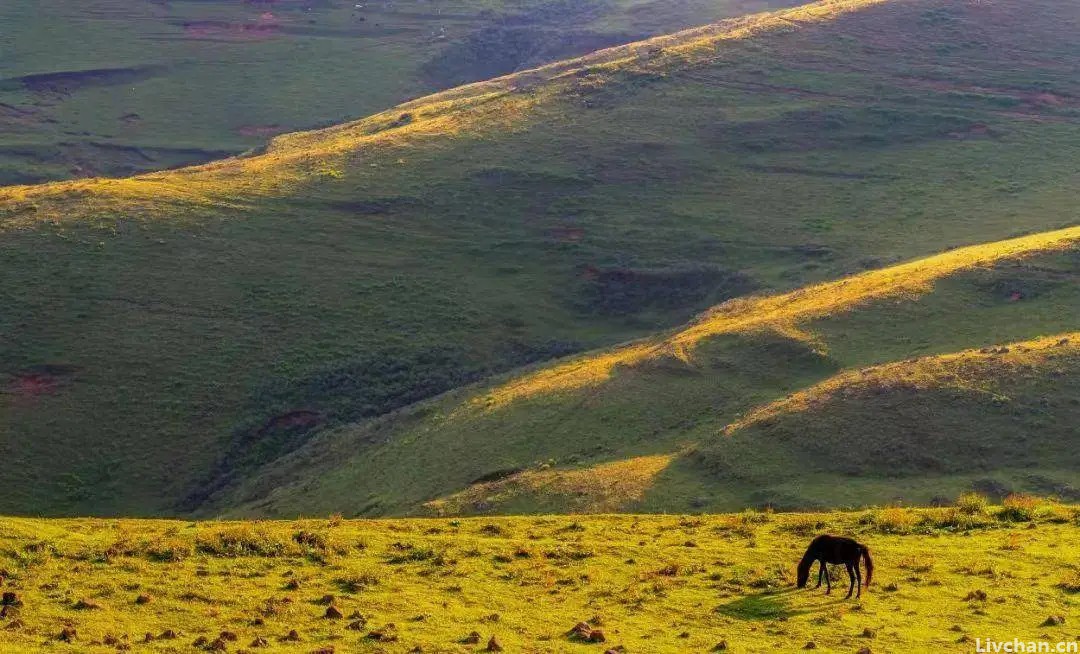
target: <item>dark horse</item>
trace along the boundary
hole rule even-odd
[[[866,586],[869,586],[873,571],[873,564],[868,548],[852,539],[821,534],[812,541],[798,565],[797,572],[797,586],[802,589],[806,586],[812,566],[815,561],[820,562],[818,581],[816,588],[820,588],[823,576],[827,585],[827,594],[831,593],[831,585],[826,564],[845,564],[850,580],[849,590],[846,598],[850,598],[856,586],[859,590],[857,597],[861,597],[862,582],[860,568],[860,557],[866,562]]]

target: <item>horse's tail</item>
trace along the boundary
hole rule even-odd
[[[865,584],[868,588],[871,581],[873,570],[873,562],[868,548],[864,544],[861,548],[861,554],[866,566],[866,575]]]

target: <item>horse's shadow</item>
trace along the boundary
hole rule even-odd
[[[770,590],[741,597],[718,606],[715,610],[719,614],[746,621],[772,621],[796,616],[822,612],[828,609],[836,603],[823,596],[815,599],[812,604],[799,603],[797,607],[792,600],[802,594],[798,589],[790,588],[783,590]]]

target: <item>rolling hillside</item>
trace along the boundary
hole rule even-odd
[[[1075,448],[1080,407],[1076,400],[1080,375],[1080,333],[1074,332],[1042,339],[894,363],[841,373],[805,390],[756,409],[726,429],[726,440],[710,443],[687,457],[721,485],[732,486],[735,479],[759,493],[764,489],[805,495],[804,501],[823,506],[837,499],[836,485],[815,487],[816,477],[853,479],[844,489],[845,503],[856,503],[861,486],[901,486],[905,480],[926,479],[930,484],[916,492],[903,491],[900,498],[924,502],[948,498],[945,482],[954,476],[987,492],[1004,493],[1020,484],[1047,493],[1077,497]],[[776,484],[797,469],[799,481]]]
[[[196,167],[119,179],[99,178],[0,190],[0,450],[9,480],[0,491],[0,512],[25,514],[287,514],[338,511],[351,515],[428,511],[424,503],[520,472],[580,469],[639,459],[634,469],[657,483],[634,501],[649,509],[746,504],[745,486],[699,503],[699,489],[716,490],[714,440],[743,414],[850,369],[1073,332],[1078,326],[1075,193],[1080,147],[1080,9],[1068,3],[957,3],[940,0],[835,0],[713,24],[450,90],[330,129],[277,136],[261,151]],[[783,506],[818,502],[814,489],[776,488],[750,500]],[[866,478],[864,503],[896,496],[885,474]],[[562,510],[575,504],[546,496],[514,506]],[[948,467],[939,486],[949,492],[971,482]],[[1040,455],[1038,475],[1069,484]],[[650,337],[717,305],[685,328]],[[679,461],[649,477],[660,455]]]
[[[237,494],[219,499],[219,507],[241,506],[238,514],[311,514],[334,510],[359,513],[421,513],[728,510],[754,505],[787,508],[905,502],[927,503],[976,487],[995,494],[1023,491],[1073,496],[1079,492],[1073,459],[1076,445],[1077,319],[1080,314],[1080,227],[966,248],[777,296],[731,300],[677,331],[510,376],[492,386],[462,391],[383,419],[330,431],[249,479]]]
[[[269,0],[138,1],[122,0],[10,0],[0,10],[0,136],[0,185],[100,175],[121,175],[207,161],[258,147],[272,135],[341,122],[435,91],[722,18],[795,4],[795,0],[679,0],[425,0],[421,1]]]

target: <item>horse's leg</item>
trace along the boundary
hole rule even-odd
[[[855,574],[851,562],[846,562],[845,564],[847,572],[849,576],[849,589],[848,593],[844,599],[850,599],[854,591],[855,579]]]
[[[817,589],[821,588],[823,576],[825,575],[825,565],[824,561],[819,561],[819,575],[816,588]]]
[[[826,566],[826,563],[824,559],[820,560],[821,570],[824,571],[824,576],[827,587],[826,595],[831,594],[831,582],[830,575]]]
[[[861,598],[861,590],[862,586],[860,564],[858,559],[854,565],[855,576],[856,578],[856,597],[857,599]]]

